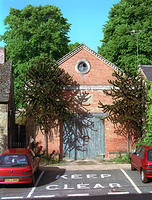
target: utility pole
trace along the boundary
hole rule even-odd
[[[129,32],[134,35],[135,34],[136,35],[137,45],[137,69],[138,71],[139,61],[139,46],[138,41],[139,37],[138,39],[140,32],[141,34],[142,30],[133,30]]]

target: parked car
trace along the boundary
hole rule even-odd
[[[131,161],[131,170],[133,170],[137,169],[140,173],[141,179],[143,183],[149,182],[147,181],[149,180],[147,179],[152,178],[152,146],[143,146],[143,145],[139,147],[136,151],[132,153],[130,157]]]
[[[39,167],[39,159],[31,149],[23,148],[15,148],[13,149],[8,149],[4,151],[4,152],[0,154],[0,184],[17,184],[24,183],[34,185],[35,179],[35,174]]]

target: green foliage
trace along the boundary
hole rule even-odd
[[[56,164],[54,165],[59,165],[60,161],[58,158],[54,158],[53,160],[44,156],[41,156],[40,159],[40,165],[42,166],[51,165]]]
[[[110,161],[118,163],[130,163],[130,154],[123,154],[125,155],[118,154],[116,158],[111,159]]]
[[[104,38],[105,39],[101,40],[102,44],[98,49],[99,53],[107,59],[122,69],[128,71],[133,71],[133,72],[137,70],[137,35],[138,37],[139,63],[140,64],[152,64],[152,50],[151,46],[152,36],[151,31],[152,33],[152,14],[151,16],[152,10],[152,0],[135,0],[137,1],[131,0],[121,0],[120,2],[114,5],[109,14],[109,19],[105,25],[103,29],[104,34]],[[131,34],[132,29],[138,33],[134,34]]]
[[[78,42],[73,43],[75,44],[70,43],[69,46],[69,51],[72,51],[73,50],[80,45]]]
[[[145,119],[145,112],[146,106],[145,108],[146,98],[146,87],[142,77],[138,74],[134,74],[134,76],[131,76],[129,72],[125,74],[121,72],[116,72],[116,70],[113,74],[115,80],[109,80],[109,83],[113,86],[111,90],[109,91],[105,90],[104,93],[112,98],[112,103],[111,105],[105,104],[105,105],[100,101],[98,106],[102,109],[104,113],[108,113],[108,117],[107,118],[113,122],[113,123],[118,129],[117,133],[120,134],[125,135],[125,137],[128,133],[129,135],[130,140],[132,138],[137,139],[141,136],[143,123],[143,119]]]
[[[143,126],[144,130],[144,133],[142,137],[138,142],[136,145],[136,146],[145,145],[152,145],[152,87],[150,87],[149,92],[148,90],[147,101],[147,108],[146,119],[146,123],[144,127]],[[149,85],[151,86],[151,84]]]
[[[68,40],[67,33],[69,32],[70,24],[67,23],[67,19],[62,16],[60,9],[54,6],[50,5],[34,7],[32,5],[28,5],[28,6],[21,10],[12,8],[11,7],[9,15],[5,19],[6,31],[2,37],[1,35],[1,39],[5,42],[6,46],[7,56],[7,60],[12,61],[14,70],[15,88],[16,103],[18,107],[23,105],[20,104],[20,89],[22,86],[22,82],[19,77],[19,74],[23,79],[27,69],[30,64],[33,60],[35,58],[39,56],[45,55],[53,60],[57,60],[67,53],[69,51],[68,46],[69,38]]]
[[[40,127],[45,129],[50,130],[50,124],[52,127],[52,121],[54,124],[56,119],[66,120],[68,115],[70,112],[70,108],[69,106],[71,102],[73,97],[65,94],[65,89],[67,85],[72,85],[73,81],[69,74],[64,72],[64,70],[59,68],[59,67],[56,63],[51,61],[48,57],[37,57],[31,64],[25,75],[25,79],[28,81],[24,81],[24,84],[22,88],[22,103],[24,103],[27,112],[26,114],[34,117],[36,121],[40,126]]]
[[[72,85],[73,81],[69,74],[59,67],[56,63],[51,61],[47,56],[42,56],[34,59],[27,71],[23,82],[24,84],[22,88],[21,99],[26,111],[25,115],[27,119],[33,120],[36,125],[40,128],[45,135],[46,143],[46,154],[48,154],[48,136],[52,134],[50,129],[58,126],[62,122],[68,119],[71,115],[71,105],[73,101],[73,97],[72,94],[67,95],[65,89],[68,85]]]

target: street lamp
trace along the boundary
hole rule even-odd
[[[130,31],[131,34],[135,34],[136,35],[137,43],[137,68],[138,70],[139,60],[139,56],[138,43],[138,36],[141,31],[142,33],[142,30],[134,30]]]

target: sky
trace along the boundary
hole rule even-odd
[[[98,46],[101,46],[101,41],[99,41],[103,39],[103,27],[108,19],[109,12],[113,5],[121,1],[119,0],[0,0],[0,36],[1,34],[2,36],[5,31],[4,20],[7,15],[9,15],[9,9],[11,8],[22,9],[28,5],[29,4],[34,5],[32,6],[46,5],[50,4],[59,7],[63,16],[63,17],[67,18],[69,23],[71,24],[71,29],[68,35],[70,40],[71,40],[71,43],[79,42],[80,44],[83,43],[93,50],[96,51]],[[0,46],[4,46],[4,43],[0,42]]]

